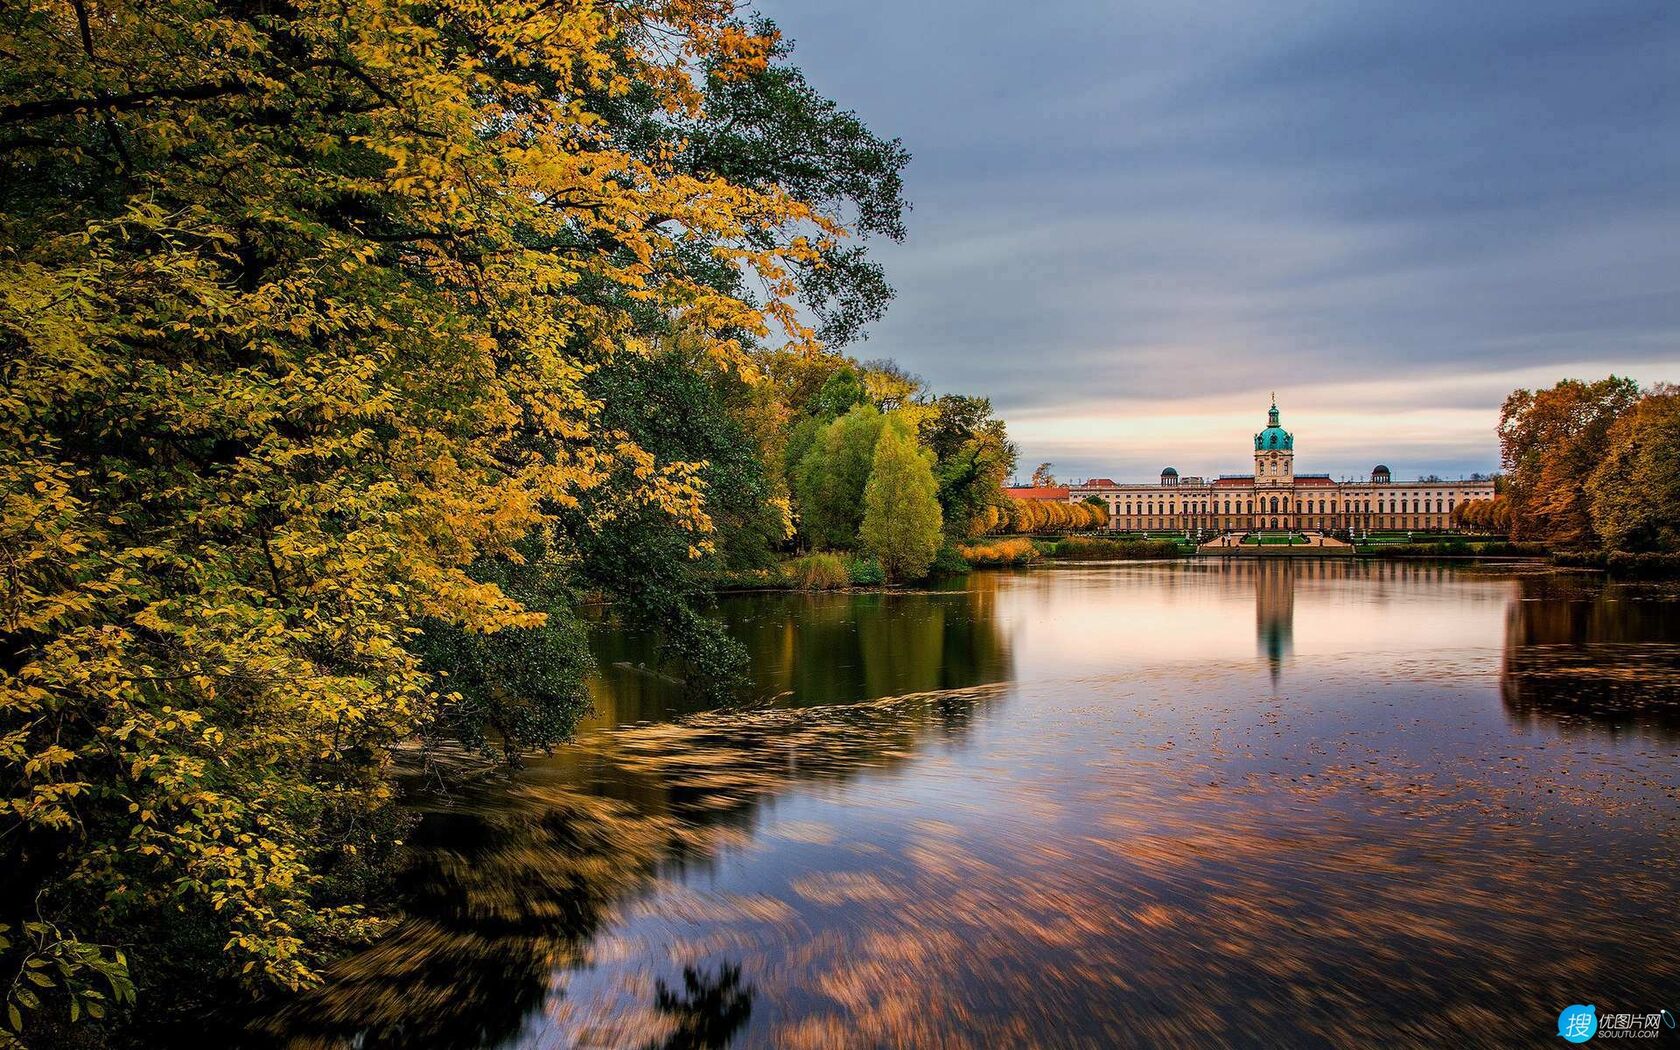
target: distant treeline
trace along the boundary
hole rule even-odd
[[[1057,500],[1018,499],[1008,497],[986,508],[980,534],[1031,533],[1055,533],[1103,528],[1109,520],[1108,509],[1096,502],[1069,503]]]

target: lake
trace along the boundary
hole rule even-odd
[[[1608,1012],[1680,1012],[1680,963],[1674,951],[1680,878],[1680,591],[1522,565],[1444,565],[1343,560],[1098,564],[980,573],[942,589],[910,593],[732,595],[719,610],[755,657],[751,694],[732,711],[693,710],[682,685],[642,669],[640,641],[603,627],[594,712],[573,742],[506,781],[428,806],[413,838],[414,916],[269,1025],[271,1039],[289,1046],[596,1047],[1537,1045],[1556,1042],[1558,1011],[1577,1002]]]

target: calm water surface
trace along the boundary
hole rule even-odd
[[[978,574],[950,590],[897,595],[739,595],[722,612],[755,654],[755,684],[744,710],[692,711],[680,685],[641,670],[637,640],[604,632],[595,714],[578,740],[506,784],[430,809],[414,839],[415,918],[337,971],[333,984],[283,1017],[275,1031],[287,1045],[478,1047],[1186,1046],[1533,1045],[1556,1043],[1557,1011],[1574,1002],[1614,1011],[1680,1010],[1680,599],[1673,588],[1627,586],[1535,568],[1243,562],[1101,565]]]

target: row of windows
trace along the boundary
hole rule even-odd
[[[1350,522],[1328,517],[1319,518],[1281,516],[1271,517],[1262,515],[1213,520],[1201,523],[1201,527],[1222,528],[1306,528],[1313,529],[1350,527],[1385,529],[1390,528],[1445,527],[1449,520],[1445,516],[1401,515],[1390,516],[1373,514]],[[1183,520],[1169,516],[1148,518],[1133,518],[1125,520],[1123,527],[1130,529],[1152,529],[1175,530],[1188,527]]]
[[[1376,499],[1374,509],[1372,500],[1347,500],[1345,507],[1339,509],[1337,499],[1305,500],[1274,496],[1260,498],[1258,511],[1255,500],[1224,500],[1222,512],[1219,500],[1192,502],[1182,505],[1147,501],[1136,504],[1136,514],[1222,513],[1339,513],[1343,509],[1351,513],[1448,513],[1457,505],[1455,499],[1434,499],[1432,509],[1430,500],[1415,498],[1409,501],[1402,499]],[[1122,512],[1119,501],[1110,499],[1115,513],[1134,514],[1133,503],[1127,501]]]

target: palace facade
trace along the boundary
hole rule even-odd
[[[1281,427],[1274,398],[1266,428],[1254,436],[1253,474],[1222,474],[1212,479],[1181,475],[1171,466],[1162,471],[1158,483],[1121,484],[1101,477],[1067,488],[1070,503],[1096,496],[1109,506],[1111,530],[1129,531],[1201,529],[1205,532],[1272,530],[1441,530],[1453,528],[1452,511],[1467,501],[1493,499],[1494,487],[1492,480],[1393,482],[1388,466],[1376,465],[1366,481],[1336,481],[1326,474],[1299,474],[1294,470],[1293,435]]]

